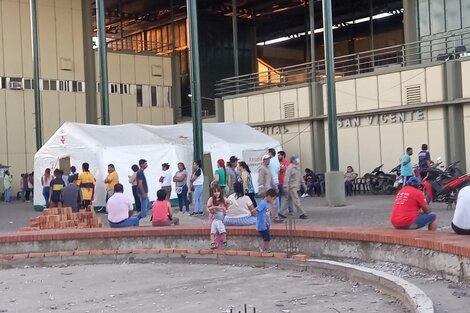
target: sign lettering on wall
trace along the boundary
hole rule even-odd
[[[267,126],[253,127],[257,130],[267,135],[280,135],[288,133],[289,131],[286,125],[281,125],[277,124],[279,125],[271,125]]]
[[[406,122],[421,121],[426,119],[426,115],[424,110],[413,110],[413,111],[379,114],[374,114],[360,117],[340,118],[337,119],[337,124],[338,128],[349,128],[354,127],[376,125],[393,124]]]

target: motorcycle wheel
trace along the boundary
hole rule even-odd
[[[376,195],[380,194],[381,190],[382,189],[378,188],[375,184],[369,182],[369,189],[372,194]]]
[[[428,204],[432,201],[431,197],[428,193],[426,189],[424,190],[423,191],[423,192],[425,196],[426,201]]]
[[[382,186],[383,193],[386,195],[390,195],[394,194],[395,190],[396,190],[393,185],[389,181],[385,181]]]

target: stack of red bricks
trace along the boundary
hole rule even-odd
[[[41,215],[31,219],[29,227],[23,227],[18,230],[21,231],[27,231],[47,229],[58,229],[81,228],[99,228],[103,227],[102,222],[93,209],[88,211],[84,210],[81,210],[77,213],[73,213],[71,207],[66,207],[64,208],[54,208],[44,209]]]

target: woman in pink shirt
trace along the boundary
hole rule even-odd
[[[167,191],[161,189],[157,191],[157,200],[153,202],[152,209],[152,226],[162,226],[179,225],[179,218],[172,216],[172,211],[170,203],[167,199],[166,201]]]

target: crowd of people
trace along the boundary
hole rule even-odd
[[[131,166],[132,173],[127,177],[134,199],[128,199],[124,194],[124,187],[113,164],[108,164],[108,174],[103,182],[106,190],[106,209],[109,226],[115,228],[139,225],[141,219],[146,217],[150,210],[152,226],[179,225],[180,219],[172,213],[170,198],[173,187],[178,199],[179,214],[188,214],[192,216],[203,216],[206,208],[211,226],[211,247],[214,248],[216,239],[220,234],[223,245],[227,245],[225,226],[255,226],[264,242],[263,251],[269,251],[269,226],[271,222],[282,222],[287,216],[297,214],[300,219],[307,218],[300,201],[300,190],[306,191],[307,187],[301,174],[299,157],[293,156],[287,159],[284,151],[277,152],[271,148],[261,157],[262,163],[258,171],[258,195],[262,198],[259,204],[255,197],[255,186],[249,164],[232,155],[227,162],[220,158],[216,163],[217,167],[213,174],[213,180],[209,183],[210,196],[205,205],[203,201],[204,175],[201,160],[193,162],[191,171],[187,170],[184,163],[179,162],[175,174],[171,172],[169,163],[163,163],[158,181],[162,187],[156,191],[157,199],[151,204],[149,200],[149,191],[145,171],[149,164],[143,159]],[[56,169],[52,172],[48,167],[41,178],[42,191],[47,207],[71,207],[73,212],[77,212],[81,209],[90,209],[95,196],[96,179],[89,169],[89,164],[84,162],[81,173],[77,173],[75,166],[70,167],[70,175],[64,175],[64,170]],[[193,209],[190,213],[189,193],[192,197]]]

